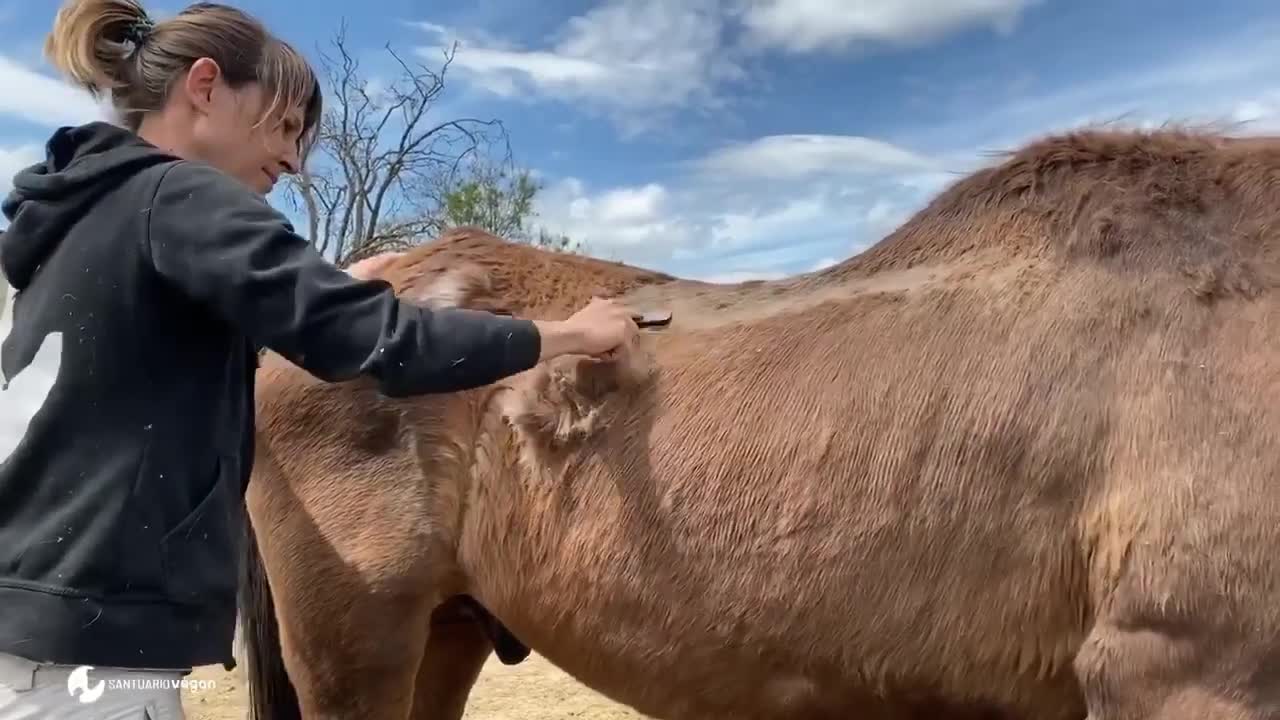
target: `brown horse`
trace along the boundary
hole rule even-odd
[[[956,183],[875,247],[828,270],[782,281],[715,286],[504,242],[476,231],[456,231],[375,270],[409,299],[542,317],[565,316],[599,292],[621,296],[636,307],[670,309],[676,319],[611,362],[565,357],[483,390],[405,400],[381,398],[369,383],[325,384],[273,356],[261,368],[259,460],[247,500],[256,535],[242,611],[257,718],[457,719],[492,643],[530,647],[592,688],[656,718],[1034,718],[1038,720],[1263,720],[1280,714],[1280,143],[1171,130],[1144,133],[1097,130],[1045,138]]]

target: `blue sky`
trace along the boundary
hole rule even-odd
[[[693,277],[735,279],[803,272],[848,256],[880,238],[958,174],[973,169],[989,151],[1011,148],[1041,133],[1109,119],[1136,123],[1249,121],[1240,132],[1280,129],[1280,3],[1245,0],[1216,5],[1180,0],[689,0],[547,0],[536,4],[514,0],[480,0],[474,4],[418,0],[310,1],[304,13],[282,0],[245,0],[239,4],[308,53],[314,53],[346,16],[350,43],[372,77],[390,71],[383,44],[431,61],[444,43],[460,42],[438,117],[468,115],[503,119],[518,161],[545,181],[536,222],[586,242],[592,253]],[[40,144],[55,125],[89,120],[97,111],[84,97],[57,82],[38,54],[41,39],[50,26],[57,3],[0,1],[0,27],[8,40],[0,58],[0,184],[39,153]],[[150,7],[158,16],[182,6],[167,1]]]

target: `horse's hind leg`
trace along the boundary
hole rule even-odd
[[[400,482],[379,482],[372,474],[349,468],[345,473],[315,473],[304,482],[284,483],[282,474],[267,478],[249,493],[256,528],[268,529],[257,534],[279,624],[280,647],[302,718],[310,720],[407,720],[413,708],[416,672],[429,636],[431,612],[438,603],[431,573],[430,542],[423,535],[430,524],[415,496],[419,491],[407,463]],[[267,458],[262,472],[274,469]]]
[[[281,637],[285,663],[297,694],[302,718],[321,720],[408,720],[413,705],[416,670],[428,635],[425,603],[413,600],[387,600],[354,591],[342,594],[343,603],[322,607],[297,598],[281,604]]]
[[[450,613],[441,612],[436,617],[441,621],[433,624],[417,677],[411,720],[462,720],[472,688],[492,650],[492,644],[479,622]]]
[[[303,718],[319,720],[407,720],[413,704],[416,670],[428,637],[431,599],[408,592],[381,594],[363,582],[348,567],[331,565],[312,556],[298,557],[273,569],[271,577],[280,624],[281,649]]]

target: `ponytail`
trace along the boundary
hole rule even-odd
[[[138,0],[67,0],[56,16],[52,30],[45,41],[44,52],[51,64],[76,84],[87,90],[96,97],[132,85],[137,74],[132,72],[137,47],[144,36],[141,31],[152,23]]]

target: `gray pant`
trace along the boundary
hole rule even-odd
[[[0,720],[185,720],[181,699],[182,672],[175,670],[138,670],[94,667],[86,668],[38,663],[12,655],[0,653]]]

